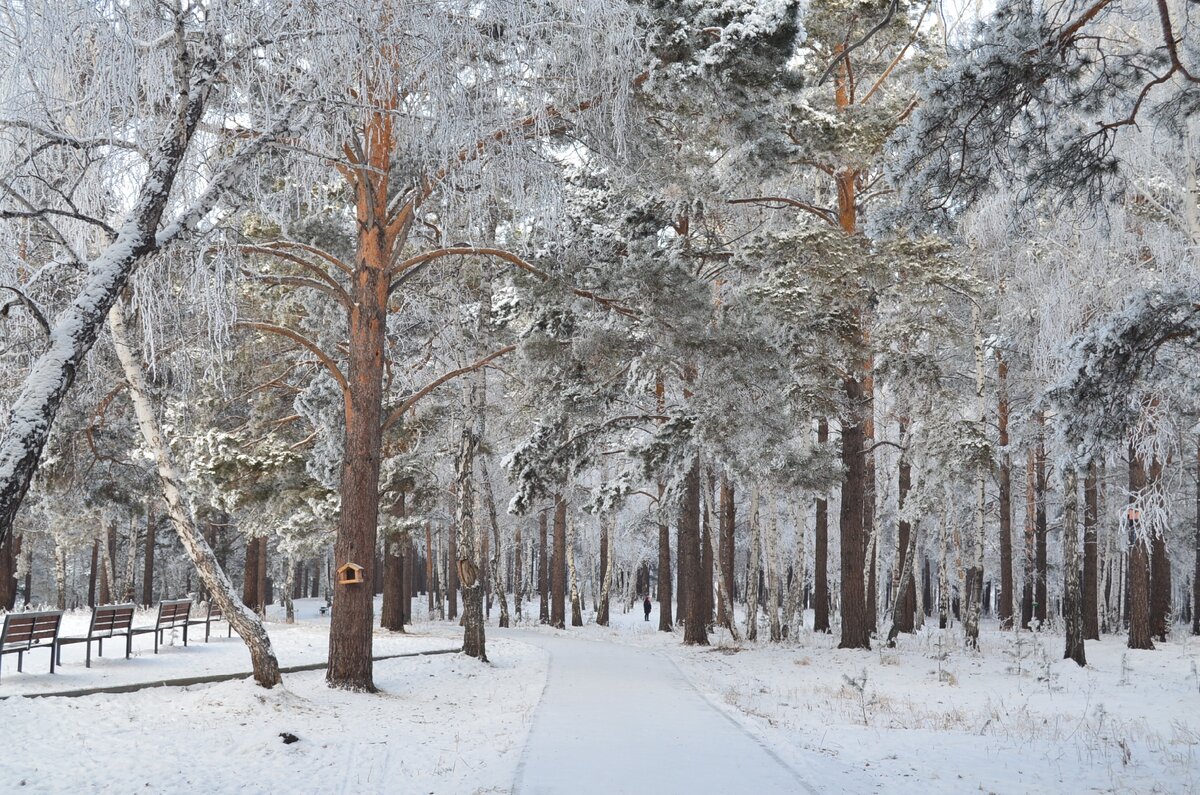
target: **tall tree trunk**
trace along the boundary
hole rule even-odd
[[[257,537],[247,537],[246,542],[244,574],[242,597],[244,604],[257,611],[257,607],[259,603],[258,588],[258,559],[260,548]]]
[[[967,604],[963,623],[967,648],[979,650],[979,627],[982,608],[983,596],[986,494],[986,472],[981,466],[976,473],[975,482],[974,534],[972,540],[972,558],[968,580]],[[984,355],[981,309],[977,301],[972,310],[974,333],[976,419],[980,438],[986,438]]]
[[[761,546],[761,524],[759,491],[757,485],[751,486],[749,515],[750,533],[746,584],[745,588],[746,602],[746,636],[748,641],[756,641],[758,637],[759,584],[762,561]]]
[[[1045,442],[1043,429],[1044,425],[1044,412],[1038,411],[1035,417],[1038,429],[1037,449],[1035,467],[1036,502],[1035,507],[1035,515],[1036,567],[1034,617],[1044,628],[1047,619],[1048,597],[1047,585],[1048,581],[1047,535],[1048,531],[1047,516],[1047,487]]]
[[[575,565],[574,552],[575,540],[574,521],[569,520],[567,524],[566,556],[569,579],[569,593],[571,608],[571,626],[576,627],[583,626],[582,611],[582,602],[577,569]]]
[[[905,567],[911,568],[915,565],[913,557],[915,553],[915,539],[910,522],[902,518],[898,523],[897,559],[901,565],[893,607],[892,627],[889,631],[889,647],[894,646],[895,633],[911,633],[915,630],[916,596],[915,579],[909,571],[905,587]],[[911,466],[906,453],[902,452],[899,462],[898,485],[898,510],[902,516],[911,484]],[[900,437],[903,442],[907,437],[907,423],[903,421],[900,424]]]
[[[8,592],[5,588],[10,586],[15,595],[16,586],[14,562],[11,555],[10,538],[0,545],[0,609],[11,610],[12,606],[7,599]],[[97,567],[99,560],[99,540],[93,542],[89,572],[88,599],[88,608],[96,608],[96,593],[98,577]],[[11,587],[8,580],[12,580]]]
[[[727,475],[723,474],[720,481],[719,522],[719,531],[720,537],[718,558],[720,571],[718,576],[726,594],[721,600],[718,621],[721,625],[729,627],[735,626],[732,596],[735,592],[734,583],[735,555],[735,496],[734,487]]]
[[[816,499],[814,534],[814,632],[830,632],[829,612],[830,608],[830,595],[828,581],[828,503],[825,498]],[[823,418],[818,420],[817,443],[823,447],[828,441],[828,422]]]
[[[523,621],[523,606],[525,594],[523,575],[523,549],[521,524],[519,521],[514,528],[513,585],[515,619],[518,624]]]
[[[272,602],[272,597],[268,572],[269,563],[268,540],[265,534],[257,539],[259,549],[257,559],[258,566],[257,573],[257,590],[258,602],[255,608],[259,614],[265,618],[267,606]]]
[[[600,558],[601,586],[596,611],[596,623],[601,626],[609,626],[610,600],[610,591],[612,575],[612,558],[610,549],[611,539],[607,517],[602,515],[600,525]]]
[[[1035,485],[1036,457],[1035,449],[1031,446],[1027,452],[1025,472],[1026,490],[1025,508],[1023,586],[1021,612],[1021,629],[1031,629],[1034,614],[1034,590],[1036,549],[1036,489]]]
[[[943,517],[939,524],[939,555],[938,578],[938,603],[939,629],[947,629],[949,624],[950,602],[948,562],[948,517]]]
[[[484,593],[483,589],[482,568],[476,558],[478,548],[474,510],[474,461],[480,438],[474,426],[481,405],[478,387],[474,384],[468,390],[469,417],[464,424],[456,465],[456,481],[458,502],[457,519],[458,532],[456,568],[463,597],[463,621],[464,634],[463,653],[487,663],[483,607]]]
[[[1152,636],[1161,642],[1166,642],[1169,631],[1171,599],[1172,595],[1171,565],[1167,550],[1164,527],[1156,526],[1151,539],[1151,619],[1151,628]],[[1161,492],[1163,464],[1158,457],[1154,456],[1151,461],[1150,474],[1151,487],[1156,494]]]
[[[673,619],[672,606],[673,600],[669,525],[661,519],[665,511],[664,503],[665,487],[661,482],[658,486],[658,507],[660,516],[658,527],[659,533],[658,556],[658,577],[659,631],[668,632],[673,631]]]
[[[710,541],[713,535],[711,523],[711,512],[703,511],[701,515],[700,570],[697,586],[702,605],[701,610],[702,618],[706,627],[712,627],[714,616],[713,584],[714,574],[714,558]],[[704,492],[704,503],[710,503],[712,490],[715,484],[711,475],[702,479],[701,488]]]
[[[873,452],[863,452],[863,463],[863,513],[864,541],[866,554],[864,567],[867,573],[865,586],[868,633],[877,632],[878,600],[877,586],[878,578],[878,530],[876,522],[876,476],[875,457]],[[863,422],[863,440],[864,450],[871,450],[875,441],[874,418],[874,397],[873,356],[868,356],[864,369],[863,388],[865,403]]]
[[[505,628],[510,626],[509,609],[500,568],[502,549],[502,545],[491,479],[485,454],[479,461],[483,484],[483,493],[485,506],[488,512],[494,544],[491,561],[491,580],[500,613],[499,618],[499,626]]]
[[[717,572],[716,583],[718,610],[718,615],[724,617],[723,625],[729,630],[734,641],[740,640],[736,625],[730,593],[726,586],[724,572]],[[703,496],[703,510],[706,516],[711,516],[713,508],[711,491],[704,491]],[[718,541],[710,534],[707,540],[711,554],[720,562],[721,552],[714,548]],[[726,498],[725,490],[728,484],[722,478],[721,493],[721,501]],[[720,522],[724,522],[725,505],[723,501],[717,508],[722,514]],[[718,535],[724,536],[723,526]],[[728,498],[732,501],[731,491]]]
[[[139,536],[135,517],[131,515],[129,530],[129,535],[126,546],[125,570],[122,585],[121,602],[126,604],[133,603],[135,596],[135,574]]]
[[[1150,574],[1148,554],[1148,543],[1141,525],[1140,509],[1146,497],[1146,473],[1144,463],[1132,442],[1129,446],[1129,489],[1132,501],[1127,516],[1129,527],[1129,544],[1127,573],[1128,583],[1127,589],[1129,601],[1129,624],[1128,647],[1132,649],[1153,649],[1151,619],[1150,592]]]
[[[1072,464],[1063,475],[1064,499],[1064,521],[1062,537],[1064,574],[1063,611],[1065,622],[1065,644],[1064,659],[1072,659],[1081,667],[1086,665],[1080,574],[1078,525],[1078,495],[1077,472]]]
[[[157,518],[154,511],[155,507],[153,500],[147,498],[146,505],[147,516],[142,591],[142,605],[149,608],[154,602],[154,564],[157,526]]]
[[[1001,630],[1013,629],[1014,624],[1014,606],[1016,602],[1013,565],[1011,466],[1011,456],[1009,450],[1009,406],[1007,376],[1008,365],[1002,354],[998,356],[998,405],[997,418],[999,433],[998,443],[1000,456],[998,478],[998,492],[1000,551],[1000,595],[998,613]]]
[[[807,518],[803,509],[796,511],[796,549],[795,568],[792,573],[791,581],[788,585],[782,615],[782,633],[784,638],[789,637],[797,611],[802,601],[802,595],[806,588],[807,581],[806,562],[806,542]],[[799,625],[803,627],[803,613]]]
[[[383,578],[383,596],[381,610],[381,628],[397,632],[404,632],[404,617],[403,604],[406,597],[404,593],[403,570],[404,562],[401,547],[407,544],[407,533],[399,537],[384,537]],[[401,488],[389,511],[394,518],[403,522],[407,515],[406,492]]]
[[[20,553],[20,545],[17,537],[12,534],[0,541],[0,610],[11,611],[15,608],[18,589],[18,564]],[[89,607],[95,607],[95,587],[99,542],[94,540],[92,552],[92,561],[89,586]]]
[[[841,430],[841,454],[845,473],[842,485],[840,512],[841,570],[841,637],[838,648],[870,648],[870,632],[864,584],[864,541],[863,491],[865,478],[864,435],[860,418],[852,414],[864,405],[863,384],[857,376],[852,375],[843,380],[843,385],[852,413],[843,418]]]
[[[548,564],[549,560],[548,537],[548,509],[543,509],[539,516],[538,587],[540,600],[539,623],[546,624],[550,623],[549,594],[549,577]]]
[[[1100,631],[1098,596],[1099,591],[1098,574],[1098,552],[1097,527],[1099,514],[1098,507],[1098,484],[1097,467],[1095,462],[1090,462],[1085,476],[1084,487],[1085,500],[1084,507],[1084,520],[1083,591],[1082,600],[1083,622],[1083,638],[1091,640],[1100,640]]]
[[[291,624],[295,624],[295,614],[293,598],[293,590],[296,583],[296,562],[291,557],[287,557],[285,565],[285,584],[283,594],[285,613],[285,623]]]
[[[680,588],[681,595],[686,595],[684,602],[686,606],[684,643],[688,645],[708,645],[707,624],[704,619],[704,607],[701,592],[704,585],[700,568],[700,465],[698,457],[692,464],[685,478],[679,519],[680,539],[678,554],[681,561],[682,582]]]
[[[565,630],[566,570],[566,547],[567,519],[566,515],[567,505],[565,500],[561,495],[555,494],[555,501],[553,527],[553,552],[550,564],[551,590],[550,623],[556,628]]]
[[[245,642],[250,653],[254,678],[261,687],[270,688],[281,682],[279,667],[268,636],[259,617],[238,600],[234,587],[218,564],[212,550],[191,515],[183,477],[175,465],[151,405],[140,361],[136,359],[128,341],[123,306],[117,302],[109,314],[109,326],[118,358],[121,363],[141,434],[148,449],[154,454],[158,476],[169,515],[179,537],[201,580],[221,608],[233,628]]]
[[[779,610],[780,586],[779,563],[779,531],[776,499],[772,498],[769,502],[770,506],[770,519],[767,525],[764,546],[767,612],[769,636],[771,642],[780,642],[782,638]]]

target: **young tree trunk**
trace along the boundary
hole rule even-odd
[[[273,602],[273,598],[271,583],[268,573],[269,563],[268,540],[265,535],[259,537],[258,570],[257,574],[258,580],[257,592],[259,601],[257,607],[257,612],[265,618],[267,606]]]
[[[1162,643],[1166,641],[1169,630],[1172,589],[1171,576],[1171,565],[1167,550],[1164,528],[1156,526],[1151,539],[1151,608],[1151,635]],[[1161,490],[1163,465],[1156,455],[1151,461],[1150,481],[1156,494]]]
[[[949,622],[950,603],[948,561],[948,517],[943,517],[939,524],[939,555],[938,578],[938,599],[939,629],[947,629]]]
[[[555,501],[553,525],[553,552],[550,564],[551,590],[550,623],[556,628],[565,630],[566,571],[567,531],[566,500],[560,495],[555,495]]]
[[[523,605],[525,594],[523,575],[523,550],[521,524],[519,521],[514,528],[514,547],[513,566],[514,570],[513,585],[515,616],[516,623],[520,624],[523,620]]]
[[[1153,649],[1151,619],[1150,592],[1150,575],[1147,540],[1140,526],[1140,509],[1146,494],[1146,473],[1144,463],[1131,442],[1129,449],[1129,487],[1132,503],[1127,517],[1129,524],[1129,542],[1127,576],[1128,580],[1129,620],[1128,649]]]
[[[721,606],[718,616],[718,623],[729,628],[735,625],[733,610],[735,555],[735,496],[734,487],[727,475],[723,474],[720,481],[719,512],[719,531],[720,537],[718,558],[720,571],[718,577],[725,594],[721,601]]]
[[[610,600],[610,592],[613,566],[611,548],[611,537],[607,517],[601,517],[600,530],[600,560],[601,582],[600,593],[596,610],[596,623],[601,626],[609,626]]]
[[[898,588],[898,593],[905,594],[910,589],[915,590],[914,583],[916,546],[916,528],[912,527],[906,535],[902,558]],[[905,604],[906,599],[900,598],[894,600],[893,607],[892,625],[888,634],[886,644],[889,648],[895,648],[898,635],[905,630],[902,623],[902,619],[907,611]],[[912,617],[910,613],[907,617],[911,623]]]
[[[845,473],[842,485],[840,513],[841,567],[841,637],[838,648],[870,648],[870,630],[864,585],[865,542],[863,507],[863,491],[865,479],[864,435],[861,419],[851,414],[843,418],[841,430],[841,455]],[[843,379],[843,387],[853,412],[865,404],[862,381],[855,375]]]
[[[430,620],[434,617],[435,586],[434,567],[434,554],[432,526],[431,522],[425,522],[426,555],[426,569],[425,573],[427,597],[427,615]]]
[[[997,419],[999,431],[998,443],[1000,456],[998,478],[998,495],[1000,547],[1000,595],[998,613],[1001,630],[1013,629],[1014,625],[1015,588],[1014,583],[1013,558],[1011,480],[1011,456],[1008,449],[1009,441],[1009,406],[1007,381],[1008,365],[1002,354],[998,356],[998,404]]]
[[[761,568],[761,543],[760,502],[758,486],[753,485],[750,494],[750,523],[749,556],[745,589],[746,599],[746,638],[750,641],[756,641],[758,636],[759,583]]]
[[[1100,632],[1098,596],[1099,591],[1098,574],[1098,554],[1097,527],[1099,514],[1098,509],[1098,486],[1097,467],[1095,462],[1090,462],[1085,476],[1084,487],[1084,537],[1082,610],[1083,620],[1083,638],[1091,640],[1100,640]]]
[[[549,578],[548,563],[549,559],[548,540],[548,509],[543,509],[539,515],[538,585],[540,602],[539,615],[539,623],[546,624],[550,623],[549,594]]]
[[[681,595],[686,594],[685,607],[681,604],[681,610],[686,609],[684,641],[685,645],[708,645],[707,624],[704,619],[702,592],[704,584],[700,568],[700,507],[701,491],[699,458],[692,463],[685,479],[679,521],[680,538],[678,554],[681,561],[682,582],[680,588]]]
[[[142,592],[142,605],[149,608],[154,602],[154,563],[156,539],[157,521],[154,511],[155,506],[153,499],[147,499],[146,503],[147,515]]]
[[[664,503],[665,487],[661,482],[658,486],[658,503],[660,515],[660,520],[658,526],[659,533],[658,556],[658,577],[659,631],[668,632],[673,631],[672,606],[673,600],[672,585],[670,541],[669,527],[661,518],[665,510]]]
[[[200,578],[234,629],[246,644],[250,654],[255,681],[262,687],[270,688],[281,682],[279,667],[268,636],[260,618],[239,601],[232,584],[218,564],[211,548],[192,518],[183,477],[175,465],[153,410],[140,361],[136,358],[128,340],[123,306],[118,301],[109,313],[109,325],[117,355],[120,361],[143,441],[154,456],[158,475],[168,513],[180,539]]]
[[[67,572],[66,549],[62,544],[56,542],[54,550],[56,593],[56,606],[58,610],[66,611],[67,607]]]
[[[901,565],[896,593],[893,597],[892,627],[889,631],[888,647],[894,647],[894,633],[911,633],[915,630],[916,598],[915,577],[909,574],[906,587],[904,566],[912,567],[915,563],[911,556],[915,554],[915,538],[910,521],[902,519],[898,522],[897,557]],[[898,484],[898,509],[902,517],[908,494],[911,488],[911,467],[906,453],[902,452],[899,463]],[[900,425],[900,438],[904,441],[907,437],[907,423],[902,421]]]
[[[126,546],[125,570],[122,585],[121,602],[128,604],[133,602],[135,598],[135,575],[137,555],[137,551],[139,544],[139,536],[135,517],[131,516],[129,531],[129,535]]]
[[[1065,644],[1064,659],[1072,659],[1081,667],[1086,665],[1080,573],[1077,517],[1078,494],[1077,473],[1072,464],[1063,475],[1064,499],[1064,520],[1062,537],[1064,574],[1063,611],[1065,622]]]
[[[288,557],[285,564],[286,568],[284,592],[285,623],[291,624],[295,624],[295,614],[293,598],[293,592],[296,582],[296,562],[290,557]]]
[[[803,510],[797,510],[796,515],[796,549],[795,568],[792,574],[791,581],[787,588],[784,603],[782,619],[782,634],[784,638],[788,638],[807,583],[805,550],[806,542],[807,518]],[[799,625],[803,626],[803,614]]]
[[[863,535],[866,553],[864,567],[866,574],[865,586],[867,627],[869,634],[877,632],[878,600],[877,588],[878,542],[878,530],[876,522],[876,477],[874,452],[863,452],[863,460]],[[873,356],[868,356],[864,369],[863,388],[865,403],[863,422],[863,450],[870,450],[875,442],[874,421],[874,397]]]
[[[488,512],[492,531],[493,547],[491,561],[492,585],[499,608],[499,626],[505,628],[510,626],[509,608],[501,574],[501,557],[502,545],[491,479],[485,454],[480,460],[480,470],[483,482],[485,506]]]
[[[814,534],[814,632],[830,632],[829,612],[830,606],[830,595],[828,581],[828,503],[825,498],[816,499]],[[818,421],[817,443],[822,446],[828,443],[828,422],[823,418]]]
[[[101,587],[101,604],[110,604],[116,601],[115,596],[116,587],[115,570],[116,538],[115,520],[110,517],[106,524],[106,533],[102,549],[103,557],[103,565]]]
[[[571,609],[571,626],[578,627],[583,626],[582,611],[582,603],[577,571],[574,556],[575,535],[574,530],[574,522],[569,520],[567,524],[566,556],[569,578],[569,589]]]
[[[7,597],[9,592],[6,588],[11,589],[15,593],[16,586],[15,577],[15,562],[11,553],[11,538],[0,544],[0,609],[11,610],[12,606]],[[93,542],[89,572],[88,595],[88,607],[93,609],[96,605],[96,594],[98,575],[97,568],[99,560],[99,540]]]
[[[770,641],[776,643],[782,641],[782,632],[779,613],[780,581],[778,556],[779,540],[779,532],[776,500],[772,498],[769,502],[770,506],[770,516],[765,537],[765,569],[768,628]]]

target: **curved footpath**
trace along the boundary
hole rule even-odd
[[[502,634],[544,649],[550,654],[548,679],[516,776],[514,792],[522,795],[602,793],[752,793],[756,795],[814,793],[792,769],[703,697],[667,657],[646,649],[516,630]]]

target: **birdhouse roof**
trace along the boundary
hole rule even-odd
[[[364,567],[360,565],[350,562],[348,562],[337,568],[336,572],[340,573],[349,570],[359,571],[363,571]]]

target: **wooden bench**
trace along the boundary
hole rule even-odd
[[[61,646],[79,643],[86,643],[85,666],[90,668],[92,642],[98,642],[98,657],[103,655],[103,640],[122,635],[126,636],[125,651],[126,660],[130,657],[133,631],[132,622],[135,608],[133,604],[96,606],[93,611],[87,635],[81,636],[60,637],[57,641],[57,663],[61,665]]]
[[[197,618],[189,620],[189,625],[205,625],[205,643],[209,642],[211,624],[217,622],[226,621],[228,630],[227,637],[231,637],[232,633],[232,625],[224,615],[220,605],[214,600],[210,599],[207,604],[207,613],[205,618]]]
[[[192,603],[190,599],[160,601],[156,623],[152,626],[134,628],[131,634],[136,635],[154,633],[154,653],[157,654],[159,646],[163,639],[163,632],[169,629],[182,628],[185,648],[188,642],[188,630],[190,614]]]
[[[0,661],[4,654],[18,653],[18,672],[23,670],[23,654],[35,648],[48,647],[50,652],[50,674],[55,672],[55,645],[61,624],[62,611],[44,611],[42,612],[10,613],[5,616],[3,628],[0,632]]]

